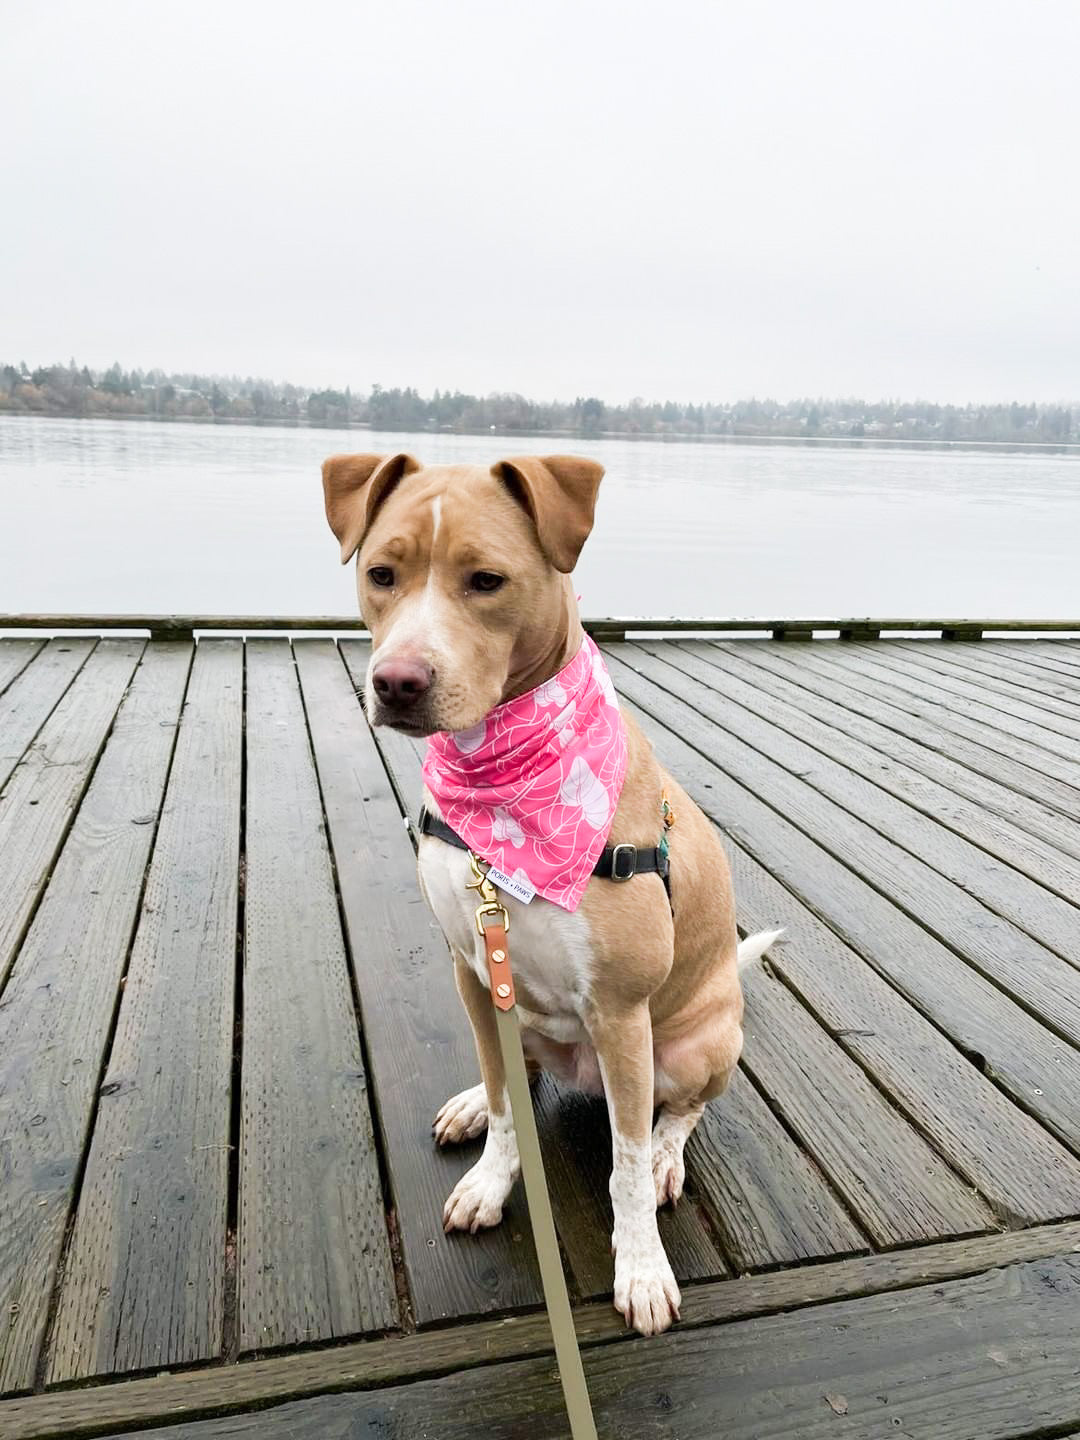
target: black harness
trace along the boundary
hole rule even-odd
[[[661,876],[670,901],[670,885],[669,862],[666,844],[652,847],[639,847],[632,844],[624,843],[604,848],[592,872],[593,876],[622,883],[640,874],[656,873]],[[440,839],[460,849],[468,851],[470,847],[441,819],[422,805],[417,822],[417,829],[420,834]]]

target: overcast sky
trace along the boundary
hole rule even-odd
[[[636,0],[378,0],[154,4],[59,0],[37,5],[0,0],[0,359],[64,360],[264,375],[303,384],[513,390],[539,397],[726,399],[755,395],[921,396],[938,399],[1080,399],[1080,4],[1075,0],[939,0],[935,2]]]

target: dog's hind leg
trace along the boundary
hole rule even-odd
[[[482,1075],[488,1125],[485,1146],[480,1159],[460,1180],[446,1202],[443,1215],[444,1230],[476,1230],[497,1225],[501,1221],[504,1204],[520,1171],[520,1162],[496,1028],[495,1013],[487,987],[483,986],[464,958],[454,953],[455,979],[472,1026]]]
[[[658,1209],[669,1202],[675,1205],[682,1196],[685,1179],[684,1148],[704,1112],[706,1103],[723,1093],[729,1083],[734,1066],[718,1071],[698,1095],[686,1100],[666,1099],[661,1103],[652,1133],[652,1167]]]
[[[661,1042],[656,1051],[655,1096],[659,1109],[652,1133],[652,1168],[658,1208],[681,1199],[685,1178],[684,1149],[708,1102],[725,1092],[737,1063],[742,1048],[742,1031],[738,1018],[742,1005],[736,1010],[729,1006],[672,1042]]]
[[[682,1196],[685,1179],[684,1148],[704,1109],[704,1104],[692,1102],[684,1106],[671,1106],[666,1104],[661,1107],[652,1132],[652,1170],[656,1193],[656,1204],[659,1208],[670,1202],[675,1205]]]

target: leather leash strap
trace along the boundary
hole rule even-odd
[[[516,1002],[505,927],[502,923],[492,922],[483,926],[488,971],[492,1000],[497,1010],[507,1012],[513,1010]]]
[[[502,906],[497,904],[489,909],[482,905],[477,913],[477,924],[484,940],[496,1024],[540,1273],[572,1440],[598,1440],[562,1264],[544,1171],[515,1002],[513,977],[507,938],[508,918]]]

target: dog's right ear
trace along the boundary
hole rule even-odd
[[[323,463],[322,472],[326,514],[331,529],[340,543],[342,564],[346,564],[357,551],[380,506],[403,477],[422,468],[420,462],[410,455],[403,453],[387,457],[373,454],[339,455],[330,457]]]

